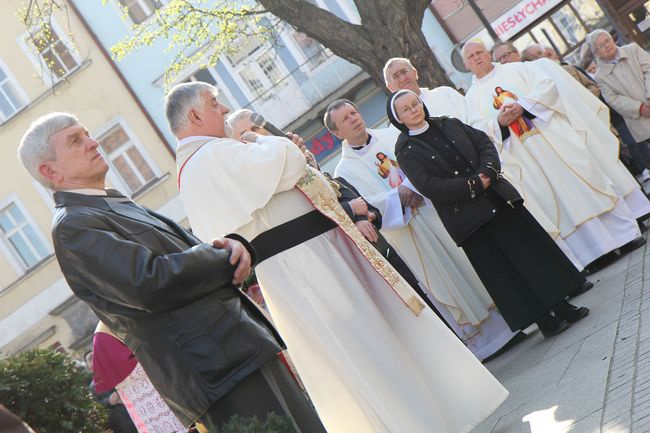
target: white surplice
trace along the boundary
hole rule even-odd
[[[467,105],[471,124],[477,124],[494,140],[501,154],[511,164],[518,166],[520,178],[514,182],[522,187],[526,196],[532,197],[550,220],[560,230],[560,235],[567,243],[577,259],[583,266],[631,241],[640,234],[634,215],[611,181],[605,174],[587,146],[584,138],[570,124],[557,87],[552,79],[542,71],[525,63],[512,63],[505,65],[495,65],[492,71],[481,79],[474,78],[474,82],[466,96]],[[499,94],[501,103],[517,102],[535,117],[530,121],[522,117],[515,125],[510,127],[510,136],[503,139],[497,120],[497,89],[504,92]]]
[[[342,146],[342,156],[334,175],[342,177],[356,188],[364,199],[379,209],[383,216],[381,232],[409,266],[442,315],[456,333],[479,359],[484,359],[497,351],[513,338],[515,333],[510,330],[501,316],[496,310],[493,302],[465,254],[452,240],[435,210],[429,202],[414,213],[408,208],[403,213],[398,191],[398,182],[408,187],[409,183],[397,165],[394,149],[398,131],[394,127],[378,130],[367,130],[371,137],[370,143],[358,150],[352,149],[345,140]],[[394,170],[397,176],[385,175],[389,170]],[[386,155],[381,163],[379,154]]]
[[[554,240],[559,247],[579,271],[585,267],[580,263],[567,243],[559,236],[560,231],[546,215],[535,199],[526,193],[519,181],[519,166],[511,163],[506,155],[501,154],[502,172],[505,178],[511,182],[524,198],[524,204],[529,211],[536,219],[544,229]],[[466,124],[470,123],[468,114],[467,103],[464,96],[454,89],[447,86],[441,86],[433,89],[420,88],[420,96],[431,116],[447,116],[456,118]],[[479,122],[475,122],[472,126],[485,132],[487,128]]]
[[[489,414],[507,397],[507,392],[446,327],[431,310],[425,308],[419,315],[413,314],[341,229],[336,228],[263,261],[256,266],[256,274],[275,324],[286,343],[290,354],[320,417],[328,433],[466,433]],[[313,205],[295,185],[305,172],[305,159],[299,150],[287,140],[275,137],[262,137],[258,143],[245,144],[236,140],[218,139],[208,142],[189,138],[181,141],[177,155],[179,167],[184,166],[179,179],[181,196],[194,231],[200,238],[207,240],[235,231],[248,239],[313,210]],[[222,219],[233,202],[242,212],[239,225],[232,217]],[[243,202],[249,194],[255,199],[266,198],[244,207]],[[317,181],[326,182],[320,173]],[[260,177],[260,171],[271,176]]]
[[[612,182],[617,193],[624,198],[634,217],[639,218],[650,213],[650,201],[641,190],[640,186],[619,158],[620,154],[620,144],[618,138],[611,132],[609,108],[569,74],[557,63],[549,59],[543,58],[530,63],[530,67],[538,68],[552,78],[558,90],[564,108],[564,112],[569,122],[584,140],[586,147],[603,172]]]

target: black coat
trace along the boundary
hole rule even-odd
[[[358,190],[342,177],[337,177],[333,179],[340,185],[339,191],[340,195],[338,200],[343,209],[353,222],[355,222],[362,220],[368,220],[368,217],[363,215],[354,215],[351,206],[349,202],[357,198],[362,198]],[[382,216],[378,208],[375,207],[366,201],[369,212],[373,212],[375,214],[375,218],[372,222],[373,226],[378,230],[380,230],[382,226]]]
[[[133,203],[117,202],[111,198],[63,192],[54,194],[56,205],[52,235],[58,261],[69,286],[78,297],[90,305],[101,320],[120,336],[134,353],[158,391],[184,425],[188,425],[204,414],[208,408],[244,378],[276,355],[282,345],[280,338],[252,302],[231,283],[234,268],[229,262],[229,252],[200,242],[197,238],[171,221]],[[238,238],[247,247],[251,247],[245,240]]]
[[[430,127],[438,129],[440,139],[454,146],[470,165],[473,171],[468,177],[460,173],[439,154],[431,143],[423,143],[403,132],[399,137],[396,146],[395,153],[400,167],[419,192],[432,201],[445,227],[459,247],[465,239],[493,217],[496,212],[492,202],[487,198],[478,174],[482,173],[491,178],[491,184],[488,189],[506,201],[512,203],[523,201],[516,189],[500,175],[500,162],[497,150],[486,134],[463,123],[455,118],[443,117],[429,117]]]

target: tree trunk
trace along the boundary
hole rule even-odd
[[[443,85],[452,85],[444,70],[440,65],[428,45],[421,29],[424,13],[430,0],[354,0],[361,19],[361,24],[355,24],[342,20],[332,13],[316,6],[305,0],[257,0],[267,10],[331,50],[334,54],[359,66],[372,77],[379,87],[386,91],[382,70],[386,61],[393,57],[402,57],[409,58],[418,71],[421,87],[435,87]]]

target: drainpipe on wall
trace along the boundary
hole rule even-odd
[[[144,115],[150,125],[154,130],[159,139],[162,141],[172,158],[176,158],[175,150],[167,140],[164,135],[146,109],[137,95],[115,63],[108,52],[99,40],[97,36],[76,6],[73,0],[68,2],[77,17],[81,22],[84,28],[89,34],[96,45],[100,50],[103,56],[107,61],[126,89],[135,102],[138,107]]]

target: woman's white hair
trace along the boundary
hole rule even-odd
[[[201,96],[206,91],[216,95],[218,91],[215,87],[207,83],[198,81],[194,82],[182,83],[173,87],[167,95],[165,99],[165,113],[171,132],[177,136],[179,132],[187,128],[189,121],[188,114],[191,109],[201,110],[202,106],[202,101]]]
[[[225,132],[228,137],[232,138],[239,139],[239,137],[233,137],[234,127],[236,124],[242,120],[250,120],[250,117],[254,112],[251,110],[243,108],[244,109],[239,109],[231,113],[226,117],[225,122]]]
[[[597,29],[587,34],[586,38],[586,42],[592,52],[595,56],[595,47],[597,38],[602,35],[606,35],[607,37],[611,39],[611,36],[606,30],[602,29]]]
[[[51,141],[51,136],[57,132],[66,128],[79,124],[79,120],[73,114],[58,112],[54,112],[39,118],[32,122],[30,126],[23,136],[17,152],[21,162],[34,179],[47,188],[53,189],[53,186],[48,179],[42,176],[39,170],[39,166],[45,162],[56,160],[56,155],[55,150]]]

